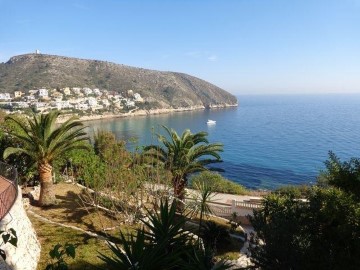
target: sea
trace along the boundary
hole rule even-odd
[[[220,173],[228,179],[241,184],[250,189],[262,189],[271,190],[283,185],[297,185],[314,183],[319,173],[325,169],[324,163],[327,159],[329,151],[333,152],[344,161],[348,160],[352,157],[360,157],[360,94],[326,94],[322,95],[242,95],[238,97],[239,107],[173,113],[169,114],[154,115],[91,121],[87,123],[90,135],[100,129],[113,132],[117,138],[127,141],[128,150],[134,151],[139,150],[142,146],[157,143],[156,134],[165,134],[162,125],[170,127],[181,133],[186,129],[190,129],[193,133],[206,130],[210,142],[220,142],[224,144],[224,151],[221,155],[223,162],[215,165],[225,171]],[[216,125],[207,125],[207,119],[216,120]]]

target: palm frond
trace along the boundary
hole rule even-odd
[[[49,162],[68,151],[75,149],[88,149],[83,145],[79,147],[79,142],[87,141],[88,139],[87,135],[84,131],[85,128],[81,122],[75,120],[75,118],[71,118],[64,123],[58,126],[56,124],[56,119],[61,114],[57,111],[52,111],[48,114],[34,115],[24,123],[12,117],[6,118],[14,122],[18,129],[10,134],[18,139],[22,144],[21,150],[9,149],[6,153],[6,155],[10,155],[16,152],[21,152],[26,154],[39,162],[42,160]]]

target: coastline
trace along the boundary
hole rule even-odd
[[[116,114],[112,113],[104,114],[96,114],[80,116],[78,120],[82,121],[105,120],[118,118],[122,118],[140,116],[156,115],[173,113],[180,112],[194,111],[199,110],[205,110],[207,107],[200,105],[197,106],[186,107],[180,108],[165,108],[161,109],[141,110],[137,110],[135,109],[129,112]],[[222,109],[232,107],[236,107],[239,105],[237,104],[230,104],[212,105],[208,107],[210,109]],[[59,124],[63,123],[73,116],[79,116],[75,114],[63,114],[57,121],[58,125]]]

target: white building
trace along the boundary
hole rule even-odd
[[[34,101],[35,100],[35,96],[31,95],[25,97],[26,101]]]
[[[93,93],[98,96],[100,96],[102,94],[100,90],[98,88],[94,88],[96,89],[93,89]]]
[[[58,110],[69,108],[73,107],[71,106],[69,101],[57,101],[56,100],[55,105]]]
[[[0,100],[11,100],[10,93],[0,93]]]
[[[114,107],[120,109],[124,108],[123,107],[122,103],[120,101],[117,101],[113,102]]]
[[[110,103],[108,99],[102,99],[102,101],[101,101],[104,106],[105,107],[109,107],[110,105]]]
[[[73,86],[72,91],[75,95],[79,95],[81,92],[81,88],[77,87],[74,87]]]
[[[133,97],[134,93],[133,90],[127,90],[127,93],[128,97]]]
[[[42,102],[37,102],[34,104],[35,110],[40,111],[44,110],[47,106],[47,104]]]
[[[40,91],[38,90],[30,90],[28,91],[29,95],[35,95]]]
[[[13,102],[12,105],[14,108],[29,108],[29,104],[25,102]]]
[[[82,92],[86,95],[88,95],[93,94],[93,90],[87,87],[86,87],[82,89]]]
[[[63,94],[67,96],[72,94],[71,93],[71,92],[69,87],[66,87],[62,89]]]
[[[116,100],[120,100],[124,98],[119,94],[115,95],[112,97]]]
[[[135,107],[135,102],[130,100],[129,99],[126,103],[126,105],[128,108]]]
[[[24,93],[21,91],[15,91],[14,94],[14,98],[21,98]]]
[[[62,101],[63,97],[63,94],[57,92],[57,93],[53,95],[53,99],[56,101]]]
[[[96,98],[92,97],[90,97],[87,99],[87,103],[90,104],[88,105],[92,107],[97,106],[97,102]]]
[[[85,103],[80,103],[75,105],[75,109],[82,110],[88,110],[89,109],[89,105]]]
[[[43,98],[47,98],[48,96],[48,90],[46,89],[39,89],[38,94],[39,97]]]
[[[139,93],[135,93],[134,96],[135,101],[138,102],[143,102],[143,99]]]

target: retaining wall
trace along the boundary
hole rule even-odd
[[[17,198],[14,204],[7,215],[0,221],[0,230],[8,230],[12,228],[16,231],[18,239],[17,248],[8,243],[5,245],[0,246],[6,253],[7,257],[5,263],[0,257],[0,270],[35,270],[40,257],[40,253],[41,249],[39,241],[37,240],[36,233],[25,211],[22,201],[22,196],[21,189],[19,186],[18,190],[19,190]]]

